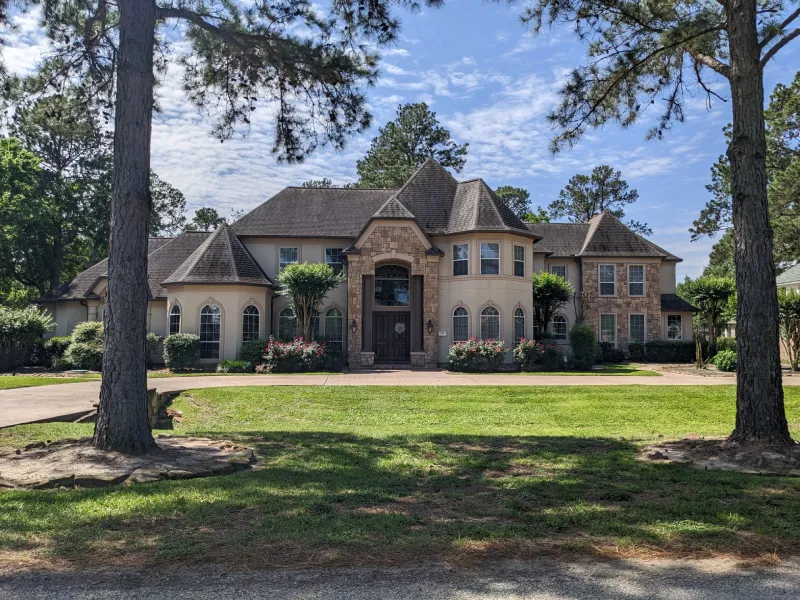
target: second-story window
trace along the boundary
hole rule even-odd
[[[520,277],[525,277],[525,249],[523,246],[519,246],[515,245],[513,248],[514,256],[514,275]]]
[[[468,264],[469,248],[468,244],[457,244],[453,246],[453,276],[468,275]]]
[[[500,275],[500,243],[481,243],[480,247],[481,257],[481,275]]]
[[[555,275],[559,276],[566,280],[566,265],[554,265],[550,267],[550,272]]]
[[[599,265],[599,278],[600,296],[615,296],[616,293],[615,288],[615,265]]]
[[[629,265],[628,269],[629,281],[629,296],[645,296],[644,285],[644,265]]]
[[[342,248],[325,248],[325,262],[333,269],[335,274],[341,274],[343,271],[342,253]]]
[[[279,249],[279,272],[283,270],[286,266],[290,264],[294,264],[298,263],[298,247],[283,247]]]

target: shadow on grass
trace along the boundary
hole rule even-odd
[[[525,556],[546,550],[593,551],[604,548],[633,555],[655,550],[677,554],[721,551],[749,555],[800,550],[800,484],[795,480],[690,470],[678,466],[637,463],[634,443],[604,438],[431,435],[375,438],[333,433],[298,433],[251,431],[225,437],[254,446],[261,459],[259,470],[230,476],[83,491],[0,492],[0,550],[27,551],[58,557],[75,566],[132,563],[142,566],[172,562],[220,562],[241,567],[404,563],[435,557]],[[216,437],[196,430],[193,435]]]

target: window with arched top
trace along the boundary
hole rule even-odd
[[[172,335],[180,333],[181,327],[181,310],[179,304],[174,304],[171,308],[169,318],[169,335]]]
[[[525,315],[524,311],[521,307],[517,307],[514,312],[514,338],[515,344],[526,337],[525,330]]]
[[[200,359],[218,359],[220,355],[221,321],[221,311],[219,307],[210,304],[203,307],[200,314]]]
[[[409,306],[409,269],[399,265],[383,265],[375,269],[375,275],[374,280],[375,286],[374,299],[377,306]]]
[[[500,340],[500,312],[495,308],[490,306],[484,308],[481,312],[480,318],[481,322],[480,326],[481,338],[483,340]]]
[[[568,329],[567,320],[563,315],[557,315],[552,318],[550,330],[556,340],[567,340],[567,333]]]
[[[291,340],[295,337],[297,326],[297,321],[293,308],[287,307],[280,311],[278,322],[278,337],[282,340]]]
[[[242,321],[242,341],[246,342],[259,339],[260,331],[260,310],[254,305],[249,305],[243,310]]]
[[[343,343],[343,314],[338,308],[330,308],[325,314],[325,339],[328,344],[342,347]]]
[[[453,342],[461,342],[469,340],[469,318],[468,311],[463,307],[457,307],[453,312]]]

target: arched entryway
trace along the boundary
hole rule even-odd
[[[410,360],[411,342],[411,280],[409,267],[398,264],[387,264],[376,267],[374,278],[373,311],[372,317],[375,359],[376,362],[406,362]]]

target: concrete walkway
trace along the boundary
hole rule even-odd
[[[510,386],[537,386],[614,385],[639,386],[734,385],[735,378],[709,377],[665,373],[659,377],[623,376],[567,376],[511,374],[452,374],[442,371],[383,370],[379,371],[326,375],[242,375],[150,378],[147,384],[161,392],[216,387],[249,386]],[[19,424],[66,417],[81,414],[91,409],[99,397],[100,381],[0,390],[0,428]],[[800,385],[800,377],[784,378],[784,385]]]

